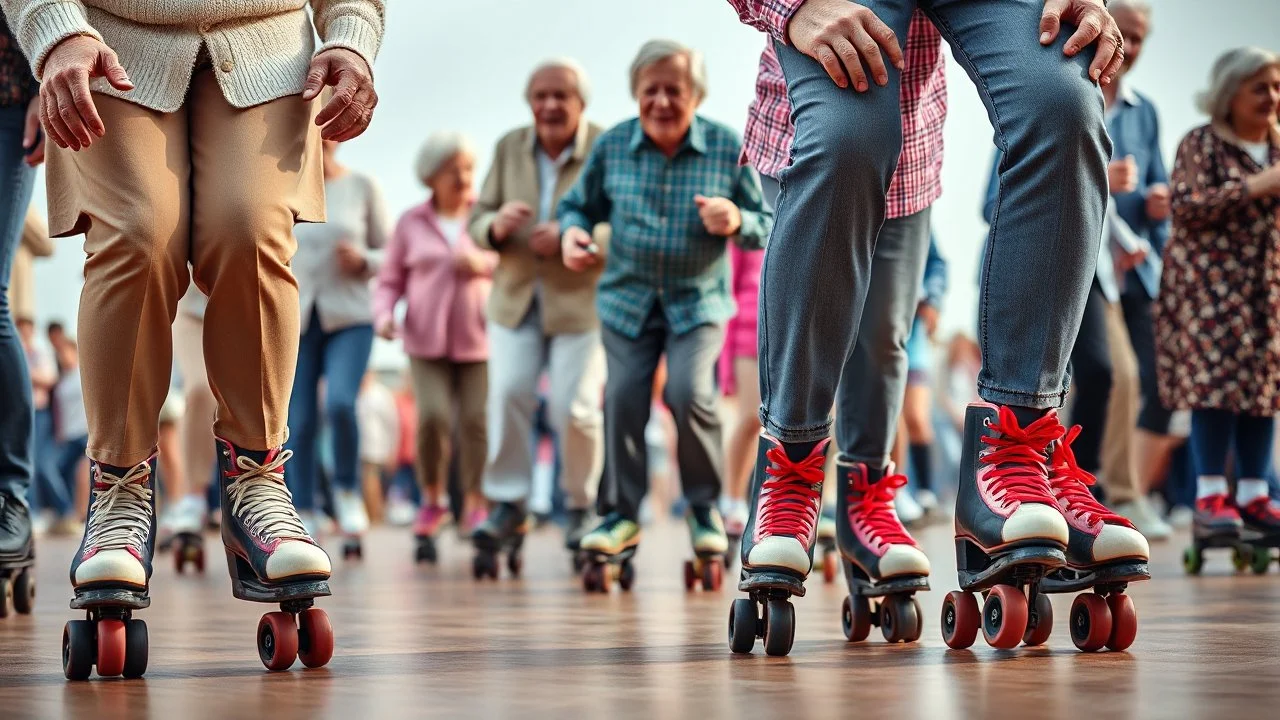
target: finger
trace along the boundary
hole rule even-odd
[[[1044,7],[1039,28],[1041,32],[1040,41],[1043,46],[1051,43],[1057,38],[1061,28],[1061,15],[1068,6],[1069,0],[1047,0]]]
[[[829,76],[838,87],[843,88],[848,87],[848,77],[835,50],[830,45],[820,45],[814,52],[813,56],[823,67]]]
[[[313,60],[305,81],[302,97],[303,101],[309,101],[318,96],[325,86],[331,68],[330,59],[322,55]]]
[[[877,41],[859,27],[854,34],[853,43],[865,63],[872,77],[878,85],[883,87],[888,81],[887,71]]]
[[[321,137],[338,141],[346,141],[358,136],[367,128],[371,115],[365,107],[353,102],[347,106],[346,110],[331,122],[325,126]]]
[[[45,142],[42,137],[37,143],[34,149],[27,155],[27,164],[33,168],[45,161]]]
[[[905,68],[905,58],[897,37],[889,26],[881,21],[878,17],[874,17],[866,31],[874,40],[879,47],[883,49],[894,66],[901,71]]]
[[[1123,64],[1125,56],[1122,44],[1116,51],[1107,67],[1103,69],[1102,74],[1103,84],[1107,85],[1111,84],[1119,73]]]
[[[47,96],[48,91],[47,86],[41,88],[41,103],[39,109],[39,115],[41,124],[45,129],[46,137],[52,139],[57,146],[65,148],[69,146],[61,137],[49,116],[48,110],[49,104],[53,101]]]
[[[83,119],[89,131],[98,137],[103,137],[106,131],[105,126],[97,110],[92,98],[87,78],[84,78],[83,82],[73,82],[69,88],[74,107],[79,117]]]
[[[82,147],[86,147],[93,141],[90,132],[77,108],[71,87],[64,85],[55,85],[54,89],[57,100],[57,113],[63,121],[78,144]]]
[[[1104,70],[1108,69],[1116,58],[1124,58],[1118,50],[1118,42],[1113,36],[1105,35],[1099,41],[1093,60],[1090,64],[1089,71],[1090,78],[1096,81],[1101,81],[1104,77]]]
[[[345,111],[354,99],[359,87],[359,81],[349,72],[341,72],[339,76],[333,95],[317,116],[315,121],[317,125],[326,125]]]
[[[834,40],[833,47],[841,59],[843,69],[854,89],[859,92],[866,91],[869,87],[868,81],[856,49],[848,39],[841,37]]]
[[[694,200],[695,205],[700,208],[703,208],[709,200],[707,197],[700,195],[695,195]]]
[[[1068,40],[1064,47],[1064,53],[1069,56],[1073,56],[1098,39],[1103,27],[1102,21],[1097,13],[1091,13],[1080,20],[1077,24],[1077,29]],[[1103,63],[1099,64],[1098,71],[1111,58],[1108,52]],[[1095,63],[1103,54],[1101,46],[1095,58]],[[1111,50],[1113,53],[1115,44],[1114,39],[1108,37],[1111,43]],[[1097,78],[1091,72],[1091,77]]]
[[[105,77],[110,84],[116,89],[122,91],[132,90],[134,86],[123,67],[119,62],[118,57],[114,52],[104,51],[99,53],[93,72],[93,77]]]

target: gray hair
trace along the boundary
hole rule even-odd
[[[526,85],[525,94],[526,100],[530,99],[530,95],[534,78],[543,71],[553,69],[561,69],[569,71],[574,75],[577,92],[584,105],[588,104],[590,100],[591,90],[589,79],[585,70],[576,60],[566,57],[557,57],[545,60],[536,66],[529,76]]]
[[[659,39],[646,42],[640,49],[630,67],[630,87],[633,98],[637,94],[640,75],[645,69],[658,62],[674,57],[685,56],[688,60],[690,78],[694,93],[700,99],[705,98],[707,91],[707,85],[705,61],[701,53],[675,41]]]
[[[443,165],[460,152],[466,152],[474,155],[473,145],[465,135],[457,132],[437,132],[429,136],[419,151],[415,164],[415,169],[418,179],[425,184],[440,170]]]
[[[1151,4],[1145,0],[1111,0],[1107,7],[1109,12],[1113,13],[1117,10],[1129,10],[1141,14],[1150,21],[1153,9]]]
[[[1227,51],[1216,60],[1211,71],[1209,87],[1197,96],[1197,106],[1216,122],[1228,122],[1231,103],[1244,81],[1267,67],[1276,66],[1280,67],[1280,55],[1257,47],[1243,47]]]

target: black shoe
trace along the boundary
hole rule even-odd
[[[565,536],[565,545],[568,550],[575,551],[579,550],[582,537],[596,525],[599,519],[590,508],[571,509],[566,512],[566,520],[564,528]]]
[[[13,497],[0,493],[0,564],[26,561],[32,554],[32,530],[30,512],[26,505]]]
[[[499,548],[513,540],[516,536],[522,536],[527,532],[529,521],[528,513],[517,503],[500,502],[493,507],[484,521],[475,528],[472,536],[473,542],[478,549],[496,552]]]

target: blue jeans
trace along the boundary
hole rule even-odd
[[[42,409],[34,412],[33,474],[34,482],[30,490],[30,497],[32,509],[37,512],[50,508],[59,517],[66,515],[70,511],[72,503],[69,487],[59,469],[60,449],[55,439],[52,410]]]
[[[26,107],[0,107],[0,492],[25,504],[32,477],[33,427],[32,388],[24,350],[18,337],[8,301],[9,285],[15,253],[20,243],[24,220],[32,192],[35,171],[25,164],[22,143]]]
[[[1235,478],[1262,479],[1269,477],[1275,426],[1275,418],[1243,415],[1220,409],[1197,409],[1192,411],[1190,443],[1194,456],[1197,476],[1225,476],[1228,459],[1234,449]]]
[[[86,453],[88,436],[84,435],[77,438],[72,438],[60,443],[58,448],[57,467],[59,475],[63,481],[63,485],[70,497],[74,497],[74,493],[77,480],[77,471],[82,461],[87,460]]]
[[[920,0],[919,5],[930,17],[976,85],[995,128],[994,142],[1004,153],[999,175],[1000,191],[988,241],[980,303],[980,337],[984,363],[978,382],[981,397],[993,403],[1038,408],[1061,406],[1067,391],[1066,370],[1096,265],[1107,191],[1106,166],[1111,152],[1100,91],[1086,76],[1092,50],[1068,59],[1062,54],[1068,30],[1049,48],[1038,44],[1042,0]],[[759,314],[761,420],[768,432],[785,443],[814,442],[828,436],[830,412],[843,367],[850,361],[872,282],[872,253],[885,216],[885,196],[902,147],[899,73],[890,68],[888,86],[863,93],[837,87],[818,63],[789,46],[776,45],[788,86],[795,127],[791,166],[780,173],[781,193],[763,270]],[[902,46],[916,0],[861,0],[894,30]]]
[[[356,411],[356,398],[370,358],[374,332],[371,325],[360,325],[329,332],[322,329],[318,314],[313,312],[306,331],[300,339],[297,366],[289,407],[290,437],[285,446],[294,452],[286,477],[298,510],[315,510],[315,493],[318,483],[317,465],[319,452],[318,384],[323,376],[326,387],[324,402],[325,418],[332,434],[334,459],[333,482],[335,489],[357,490],[359,486],[359,432]]]

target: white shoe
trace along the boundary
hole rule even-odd
[[[346,535],[359,535],[368,530],[369,520],[362,496],[354,490],[338,490],[335,494],[335,512],[341,532]]]
[[[203,529],[207,513],[206,500],[204,495],[189,494],[168,509],[161,517],[168,521],[167,528],[171,533],[188,533],[199,534]]]
[[[319,538],[321,534],[321,529],[318,516],[315,511],[298,511],[298,515],[308,536],[314,539]]]
[[[904,525],[910,525],[919,521],[924,516],[924,511],[920,504],[915,499],[910,491],[904,486],[898,490],[895,498],[894,505],[897,514],[899,518]]]
[[[416,515],[416,507],[404,497],[393,494],[389,500],[386,513],[386,519],[388,524],[397,527],[404,527],[412,524]]]
[[[1115,513],[1129,519],[1142,534],[1149,540],[1167,540],[1173,532],[1173,528],[1158,516],[1144,498],[1139,498],[1133,501],[1117,504],[1112,508]]]
[[[931,490],[923,489],[919,489],[914,494],[914,498],[922,510],[927,514],[931,514],[937,509],[938,505],[937,497]]]
[[[1185,529],[1192,526],[1194,518],[1194,510],[1188,506],[1179,505],[1171,509],[1168,515],[1168,524],[1176,529]]]

